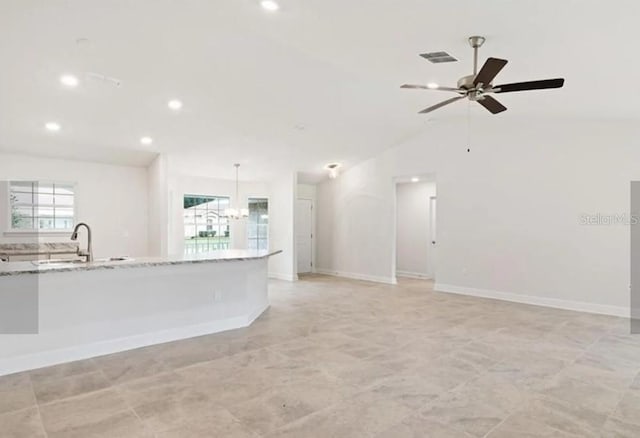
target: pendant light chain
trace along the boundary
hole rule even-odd
[[[234,166],[236,170],[236,196],[233,205],[234,208],[229,208],[225,210],[225,216],[231,219],[243,219],[248,217],[249,213],[247,208],[241,208],[241,205],[239,193],[239,170],[240,164],[235,162]]]

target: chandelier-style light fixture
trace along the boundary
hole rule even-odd
[[[240,164],[236,163],[234,166],[236,170],[236,195],[234,205],[232,208],[228,208],[224,211],[225,216],[231,219],[244,219],[249,216],[249,212],[248,208],[240,208],[239,186],[239,182],[238,175]]]

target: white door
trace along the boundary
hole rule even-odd
[[[430,235],[429,248],[427,256],[428,260],[428,270],[430,277],[435,279],[435,272],[437,249],[436,224],[436,209],[437,199],[435,196],[431,196],[429,200],[429,229]]]
[[[308,273],[312,271],[312,223],[312,201],[307,199],[297,199],[296,208],[296,219],[295,223],[296,229],[297,267],[297,273]]]

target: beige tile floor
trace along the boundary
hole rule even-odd
[[[383,438],[422,437],[640,437],[640,336],[629,335],[627,321],[621,319],[433,292],[431,282],[404,280],[397,287],[313,275],[296,283],[272,282],[270,286],[272,306],[255,324],[246,329],[175,342],[0,378],[0,437],[159,437],[269,437],[370,437]]]

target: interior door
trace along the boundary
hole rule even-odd
[[[297,266],[297,273],[308,273],[312,271],[312,238],[312,228],[313,222],[312,217],[312,201],[308,199],[297,199],[296,206],[296,219],[295,223],[296,227]]]
[[[428,260],[428,271],[431,278],[435,279],[435,268],[437,261],[437,245],[436,222],[436,209],[437,199],[434,195],[429,198],[429,221],[430,243],[428,252],[427,256]]]

